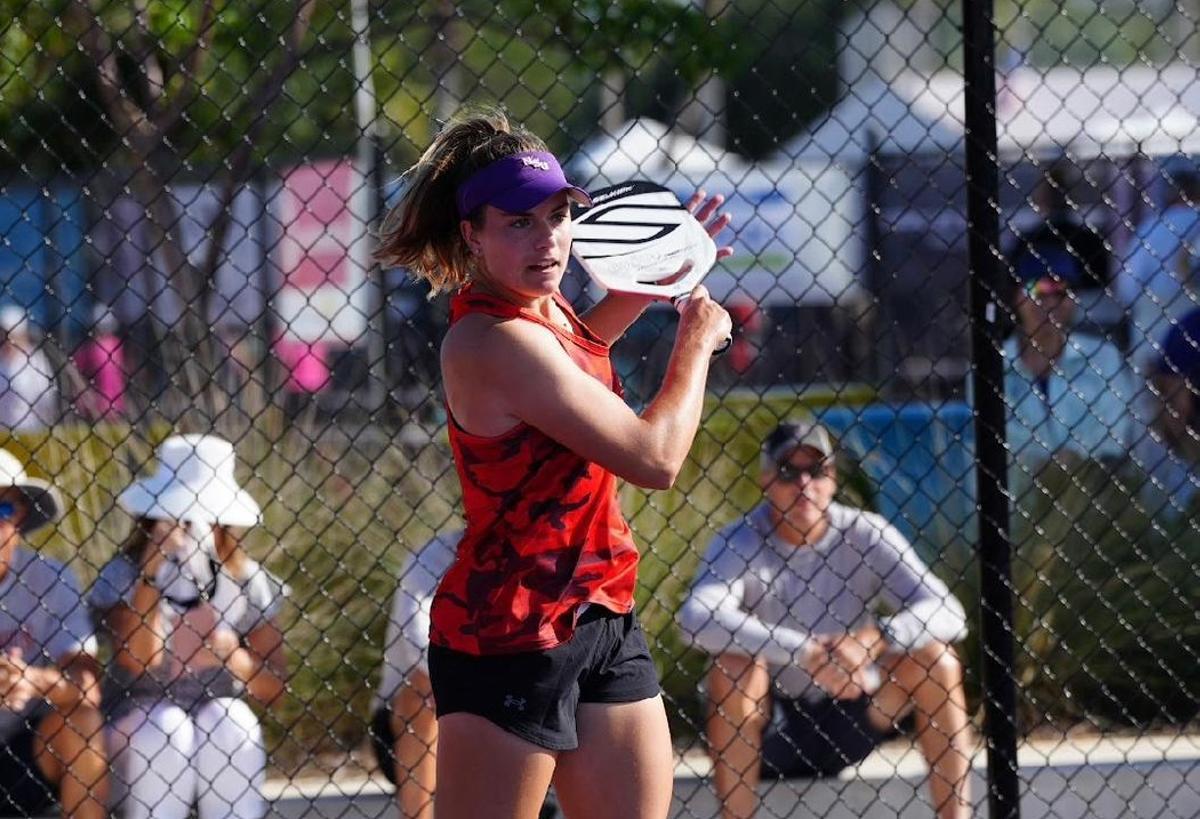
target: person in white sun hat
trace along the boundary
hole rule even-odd
[[[286,685],[286,661],[277,617],[287,587],[244,553],[239,536],[262,518],[258,503],[236,482],[233,445],[211,434],[168,437],[157,450],[157,470],[123,491],[117,500],[137,521],[121,553],[103,568],[89,599],[114,653],[104,680],[104,709],[109,722],[109,748],[113,764],[114,805],[127,818],[185,819],[194,807],[199,819],[263,817],[268,809],[261,792],[267,759],[258,719],[243,697],[248,696],[269,707],[278,700]]]
[[[38,815],[45,812],[57,795],[64,817],[105,817],[106,765],[95,640],[75,574],[67,567],[26,547],[23,536],[57,521],[63,508],[55,489],[45,481],[28,477],[16,457],[0,448],[0,815]]]

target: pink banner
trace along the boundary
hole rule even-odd
[[[273,303],[286,337],[308,342],[354,343],[366,330],[366,275],[359,251],[367,235],[362,222],[355,214],[356,203],[363,196],[362,179],[350,160],[331,160],[293,167],[283,173],[281,187],[275,199],[275,210],[282,232],[277,259],[282,279]]]

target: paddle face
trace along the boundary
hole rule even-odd
[[[633,181],[594,192],[592,207],[579,211],[572,221],[573,254],[589,277],[606,290],[647,295],[666,300],[686,295],[703,279],[716,261],[716,245],[706,231],[670,190],[648,181]]]

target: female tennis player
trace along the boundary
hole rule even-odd
[[[673,763],[667,721],[653,661],[633,610],[638,552],[617,500],[616,478],[654,489],[671,487],[697,432],[710,357],[731,331],[730,318],[699,286],[683,305],[674,346],[661,389],[639,417],[624,403],[609,358],[609,347],[649,304],[648,298],[610,295],[580,318],[558,291],[571,249],[570,203],[589,203],[586,192],[570,184],[542,141],[493,112],[452,120],[408,174],[402,197],[384,224],[378,257],[386,264],[403,265],[438,289],[456,290],[441,357],[452,447],[463,491],[467,530],[432,605],[429,663],[439,726],[436,814],[440,819],[535,817],[552,780],[568,817],[666,817],[672,789]],[[716,213],[722,200],[697,194],[688,204],[712,236],[729,223]]]

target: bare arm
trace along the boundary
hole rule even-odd
[[[61,666],[28,666],[19,650],[14,652],[0,653],[0,689],[4,707],[20,712],[34,699],[44,698],[63,714],[70,714],[83,703],[99,708],[100,694],[98,682],[98,669],[95,658],[85,652],[79,652],[63,659]]]
[[[622,294],[610,292],[580,317],[596,335],[610,345],[619,340],[625,332],[641,315],[654,300],[650,297],[638,294]]]
[[[99,709],[100,703],[99,669],[96,659],[86,652],[79,652],[64,660],[61,669],[56,667],[45,669],[48,677],[41,693],[56,707],[64,711],[68,711],[81,704],[87,704]]]
[[[246,689],[250,696],[268,708],[274,705],[286,690],[287,664],[282,633],[274,622],[266,622],[253,629],[247,636],[244,645],[235,647],[227,656],[225,662],[229,671],[246,685]]]
[[[120,602],[103,614],[105,625],[111,634],[114,647],[114,662],[131,673],[139,676],[162,663],[165,649],[165,631],[161,621],[160,594],[158,589],[139,578],[136,582],[130,607]]]
[[[585,458],[640,486],[669,488],[688,454],[699,422],[711,353],[729,332],[729,316],[700,287],[685,304],[663,387],[640,418],[610,388],[579,368],[548,329],[522,320],[496,322],[487,317],[469,318],[454,327],[442,347],[449,402],[459,423],[481,434],[496,434],[524,421]]]

